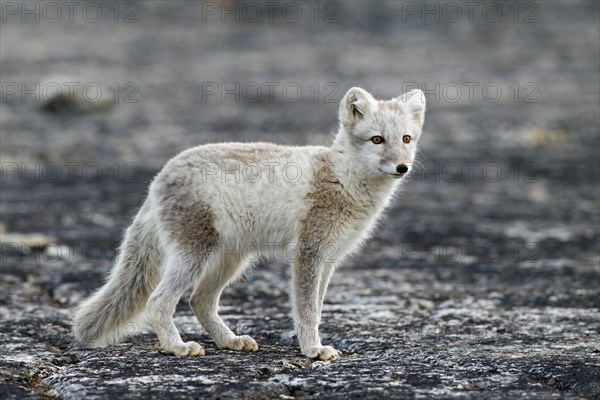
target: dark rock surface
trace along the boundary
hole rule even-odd
[[[219,16],[202,21],[202,2],[135,2],[137,23],[114,23],[111,16],[93,24],[76,15],[74,21],[23,23],[12,15],[0,25],[1,82],[35,84],[59,73],[81,83],[98,82],[111,97],[110,85],[135,83],[137,103],[116,102],[112,107],[88,113],[59,108],[50,113],[31,97],[8,96],[2,99],[0,117],[2,144],[1,221],[8,235],[38,233],[57,239],[32,249],[23,236],[2,243],[0,359],[0,391],[2,398],[282,398],[419,397],[498,398],[600,398],[599,117],[599,8],[596,2],[547,2],[522,10],[517,24],[507,3],[501,6],[506,17],[493,24],[476,14],[475,21],[439,22],[409,15],[402,2],[377,3],[357,2],[337,3],[336,23],[313,22],[312,3],[299,3],[304,15],[296,24],[277,17],[274,23],[220,22]],[[424,165],[409,181],[373,239],[334,276],[323,312],[322,341],[343,351],[343,358],[331,363],[310,361],[300,355],[289,314],[289,267],[263,260],[243,281],[226,290],[221,303],[221,316],[240,333],[250,334],[259,342],[259,352],[247,354],[218,350],[197,324],[183,296],[175,318],[184,339],[205,343],[206,357],[181,359],[160,353],[155,335],[134,324],[140,334],[111,349],[84,351],[73,346],[70,328],[74,306],[101,284],[109,269],[122,233],[140,205],[149,181],[167,159],[191,145],[229,140],[327,144],[335,123],[337,104],[324,101],[332,81],[335,101],[351,86],[362,86],[384,99],[401,94],[403,82],[425,82],[429,89],[455,82],[497,83],[504,93],[495,104],[477,92],[470,102],[465,91],[457,103],[440,91],[428,94],[428,113],[419,161]],[[298,83],[304,92],[294,103],[277,91],[272,102],[265,95],[257,102],[202,95],[207,83]],[[528,82],[534,84],[536,102],[526,102]],[[521,23],[533,9],[538,22]],[[516,100],[510,86],[517,82],[521,90]],[[316,102],[310,86],[317,83],[320,91]],[[121,9],[121,20],[132,9]]]

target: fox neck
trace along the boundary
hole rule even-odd
[[[354,154],[346,132],[340,131],[336,136],[333,144],[330,149],[330,155],[334,168],[335,174],[337,178],[346,190],[353,198],[363,200],[384,206],[386,205],[394,191],[398,187],[401,180],[373,173],[366,168]]]

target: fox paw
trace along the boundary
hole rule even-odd
[[[228,349],[238,351],[253,351],[251,352],[257,351],[258,347],[257,342],[251,337],[247,335],[238,336],[219,346],[222,349]]]
[[[331,346],[314,346],[303,352],[307,357],[311,358],[315,358],[324,361],[332,361],[338,358],[342,353],[338,350],[337,350]]]
[[[179,356],[204,356],[205,354],[204,348],[199,344],[197,342],[189,341],[173,347],[173,348],[164,350],[165,352]]]

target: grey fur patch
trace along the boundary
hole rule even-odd
[[[163,229],[171,236],[186,254],[199,253],[206,256],[217,244],[219,236],[215,226],[215,216],[209,204],[195,197],[190,178],[182,177],[178,174],[166,172],[157,178],[157,195],[160,221]]]
[[[337,234],[356,217],[359,208],[356,207],[352,198],[344,189],[336,177],[334,167],[330,157],[326,155],[319,161],[319,167],[312,185],[312,189],[305,197],[311,206],[299,223],[299,245],[297,259],[298,263],[308,265],[321,262],[325,256],[335,258],[335,244],[334,240]]]

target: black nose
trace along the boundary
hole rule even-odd
[[[404,164],[399,164],[396,169],[398,173],[404,174],[404,173],[408,172],[408,166]]]

